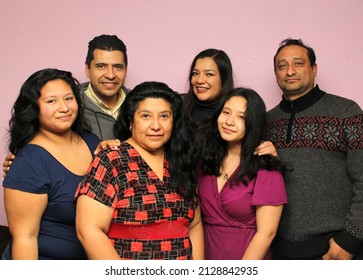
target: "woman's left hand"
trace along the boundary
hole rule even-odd
[[[113,150],[118,150],[120,149],[121,141],[117,139],[113,139],[115,140],[105,140],[100,142],[96,148],[95,152],[94,150],[94,155],[96,155],[102,150],[107,148],[111,148]]]

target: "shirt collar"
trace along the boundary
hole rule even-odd
[[[125,94],[122,88],[120,90],[118,96],[118,100],[114,108],[112,109],[108,106],[95,94],[93,89],[91,85],[91,83],[90,82],[85,92],[86,94],[91,100],[94,104],[107,114],[112,116],[116,119],[117,119],[119,111],[119,109],[124,100],[126,95]]]
[[[296,112],[300,112],[310,107],[323,97],[325,94],[325,92],[321,91],[317,84],[315,87],[309,91],[309,92],[304,95],[293,101],[288,100],[283,94],[282,99],[282,100],[279,105],[281,109],[285,112],[289,113],[293,111]]]

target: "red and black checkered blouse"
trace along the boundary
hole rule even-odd
[[[188,233],[188,227],[194,216],[194,211],[190,201],[185,201],[180,195],[170,188],[170,176],[168,170],[168,162],[164,159],[164,169],[162,182],[143,159],[135,148],[126,142],[122,142],[119,151],[107,150],[102,151],[94,160],[83,180],[79,185],[76,196],[84,194],[115,210],[108,235],[119,255],[123,259],[191,259],[191,245]]]

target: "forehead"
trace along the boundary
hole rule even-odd
[[[49,81],[42,86],[40,90],[40,92],[42,96],[51,95],[66,94],[73,93],[73,92],[70,85],[65,81],[61,79],[55,79],[57,80],[53,80]]]
[[[247,107],[247,101],[244,97],[240,96],[234,96],[230,98],[229,98],[224,105],[224,107],[231,109],[231,110],[245,112],[245,111]]]
[[[216,63],[213,58],[209,57],[204,57],[206,58],[201,58],[197,59],[195,64],[194,69],[201,70],[201,71],[206,70],[211,70],[218,71],[218,68]]]
[[[147,98],[139,102],[138,106],[137,104],[136,112],[141,111],[155,112],[155,113],[168,111],[172,112],[172,107],[170,103],[164,99],[162,98]]]
[[[108,50],[95,49],[93,52],[93,57],[94,57],[92,61],[94,63],[98,63],[102,62],[104,63],[121,64],[125,64],[124,58],[124,54],[121,51],[117,50],[108,51]]]
[[[287,46],[282,49],[281,50],[276,57],[276,62],[278,62],[282,60],[288,60],[295,59],[299,58],[308,59],[308,54],[306,49],[300,46],[292,45],[288,46]]]

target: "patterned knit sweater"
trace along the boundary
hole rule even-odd
[[[332,236],[340,246],[354,255],[363,242],[363,135],[362,110],[354,101],[323,92],[317,85],[309,93],[292,102],[283,98],[279,105],[268,112],[268,125],[265,138],[272,141],[277,149],[280,159],[287,163],[290,170],[285,175],[285,180],[288,196],[288,203],[284,208],[277,236],[274,241],[272,249],[280,255],[290,258],[310,258],[322,256],[329,248],[329,240]]]

